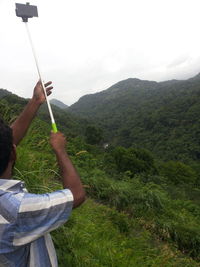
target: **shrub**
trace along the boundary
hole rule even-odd
[[[148,173],[154,173],[156,170],[154,163],[154,159],[153,158],[149,151],[143,149],[129,148],[127,149],[123,147],[117,147],[112,153],[113,156],[117,167],[119,172],[131,171],[132,175],[133,176],[138,173],[143,173],[141,172]]]
[[[168,161],[170,162],[163,163],[161,166],[160,170],[160,174],[166,177],[168,180],[176,185],[184,183],[193,184],[196,182],[196,174],[194,170],[189,166],[181,162],[180,162]]]

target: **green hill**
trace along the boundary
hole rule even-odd
[[[2,98],[8,95],[12,94],[12,93],[5,89],[0,89],[0,98]]]
[[[63,127],[63,131],[70,136],[67,146],[67,151],[79,172],[87,193],[88,199],[84,205],[74,211],[68,223],[52,233],[58,256],[59,266],[86,267],[113,267],[174,266],[199,266],[200,254],[200,179],[198,166],[190,166],[180,162],[171,161],[167,162],[157,161],[149,151],[143,149],[116,147],[112,149],[103,150],[100,146],[92,145],[85,142],[83,131],[86,126],[86,121],[70,115],[54,106],[55,113],[59,128]],[[18,158],[13,174],[16,179],[24,180],[29,191],[35,193],[44,193],[61,188],[60,177],[55,156],[49,144],[49,137],[50,127],[48,113],[44,104],[37,117],[32,124],[26,137],[17,148]],[[27,102],[28,100],[12,95],[0,99],[0,115],[8,122],[13,121]]]
[[[85,130],[88,124],[89,124],[87,120],[85,119],[80,118],[75,115],[73,115],[66,111],[52,104],[52,108],[57,125],[59,130],[64,132],[65,133],[70,137],[74,137],[75,136],[80,135],[84,136]],[[28,99],[25,99],[9,92],[5,90],[0,89],[0,111],[9,122],[11,123],[22,110],[27,103],[28,103]],[[44,104],[40,107],[40,109],[38,113],[38,117],[43,120],[49,124],[49,131],[51,130],[50,123],[50,118],[47,106],[48,105]],[[2,108],[2,113],[1,111]]]
[[[82,116],[91,120],[99,125],[104,130],[105,142],[115,145],[122,145],[126,147],[132,146],[149,149],[158,157],[167,160],[180,160],[184,161],[200,159],[200,134],[199,130],[200,122],[199,118],[200,106],[200,74],[193,78],[183,81],[179,81],[175,80],[163,82],[144,81],[137,79],[130,79],[119,82],[108,89],[98,93],[84,96],[76,103],[70,106],[68,110],[74,114]]]

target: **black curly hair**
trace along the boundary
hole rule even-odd
[[[13,145],[13,137],[12,130],[8,125],[7,126],[1,118],[0,121],[0,175],[2,175],[6,169],[8,165]]]

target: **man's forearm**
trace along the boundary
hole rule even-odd
[[[18,145],[25,135],[28,129],[38,110],[40,106],[40,103],[36,100],[33,97],[28,103],[23,111],[16,120],[11,126],[11,127],[13,131],[13,141],[15,145]]]
[[[66,152],[64,150],[62,151],[56,152],[56,155],[59,166],[61,171],[63,187],[71,190],[74,197],[74,208],[80,205],[85,199],[85,192],[79,176],[70,159]]]

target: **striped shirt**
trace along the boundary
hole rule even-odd
[[[0,179],[0,267],[53,267],[58,266],[55,249],[49,232],[64,224],[67,220],[71,212],[73,204],[73,196],[70,190],[65,189],[50,193],[42,194],[32,194],[27,192],[23,182],[18,180]]]

